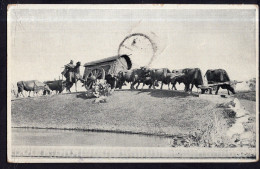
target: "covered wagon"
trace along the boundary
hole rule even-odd
[[[85,82],[84,84],[87,90],[92,88],[93,84],[97,82],[97,80],[98,80],[102,79],[107,81],[111,86],[111,88],[115,88],[116,86],[116,79],[119,72],[131,69],[132,65],[131,59],[130,59],[129,55],[119,55],[121,56],[116,56],[110,57],[103,59],[86,63],[84,65],[85,68],[83,76]]]

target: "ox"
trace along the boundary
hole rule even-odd
[[[142,68],[138,69],[134,69],[125,71],[120,71],[118,74],[118,86],[120,90],[125,82],[131,83],[131,87],[129,88],[134,89],[134,85],[137,83],[138,83],[138,87],[140,83],[144,81],[145,75],[144,69]]]
[[[111,87],[111,89],[120,88],[121,87],[121,89],[123,85],[121,86],[121,84],[117,84],[120,83],[119,80],[120,79],[116,76],[113,76],[109,74],[110,75],[106,75],[105,78],[105,79],[108,85],[109,84]]]
[[[136,87],[137,90],[138,88],[140,83],[143,83],[142,90],[145,85],[146,85],[150,86],[149,87],[150,90],[153,84],[153,82],[151,78],[152,77],[145,77],[143,78],[142,78]],[[159,86],[158,82],[155,82],[154,86],[155,85],[157,88]]]
[[[143,68],[145,76],[149,76],[148,75],[151,77],[153,89],[155,89],[155,84],[159,82],[159,81],[163,82],[165,79],[167,75],[167,73],[170,73],[170,70],[168,68],[154,69],[147,68]],[[162,89],[163,84],[162,82],[161,89]]]
[[[184,74],[180,76],[175,79],[172,84],[173,85],[172,89],[173,88],[177,89],[176,88],[175,86],[178,81],[179,85],[180,83],[184,83],[185,87],[185,92],[186,92],[190,91],[191,93],[194,85],[198,88],[199,88],[199,85],[203,85],[203,80],[201,72],[202,71],[198,68],[185,68],[187,69],[175,70],[171,71],[174,73],[182,73]],[[203,93],[205,92],[203,91],[202,91]],[[191,88],[190,86],[191,84]]]
[[[181,77],[185,74],[181,73],[166,73],[166,77],[162,80],[161,88],[162,90],[163,84],[169,85],[168,86],[168,90],[170,90],[170,84],[174,84],[175,84],[177,79],[181,79]],[[177,90],[175,86],[176,85],[173,85],[172,89],[174,86],[175,90]]]
[[[66,81],[62,80],[56,80],[52,81],[46,81],[43,83],[47,84],[50,89],[50,90],[55,91],[56,91],[56,94],[60,93],[64,90],[66,86],[64,85],[66,85]]]
[[[50,88],[45,84],[37,80],[32,80],[28,81],[21,81],[17,82],[18,91],[17,96],[18,98],[20,93],[23,95],[24,98],[24,96],[23,91],[26,90],[24,91],[29,91],[29,96],[27,97],[30,97],[30,92],[32,91],[35,93],[33,94],[40,92],[38,91],[42,90],[46,93],[47,90],[48,94],[50,94]]]
[[[230,82],[230,79],[227,73],[224,69],[211,69],[207,70],[207,71],[205,75],[207,79],[209,85],[210,84],[226,82]],[[217,88],[215,93],[217,96],[219,88],[221,87],[223,89],[227,89],[228,93],[228,95],[230,94],[229,91],[231,91],[234,95],[235,93],[234,87],[230,84],[220,84],[222,85],[217,85]]]

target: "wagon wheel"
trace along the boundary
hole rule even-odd
[[[102,68],[96,68],[92,69],[89,73],[90,74],[86,74],[85,77],[85,84],[84,82],[85,87],[87,90],[91,89],[94,83],[97,83],[95,82],[99,79],[103,79],[104,81],[105,77],[105,70]]]

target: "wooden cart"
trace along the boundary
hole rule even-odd
[[[234,80],[235,81],[231,81],[216,83],[216,82],[205,85],[199,85],[198,87],[202,90],[211,90],[212,91],[214,87],[216,87],[220,85],[225,85],[223,84],[231,85],[239,83],[242,83],[242,81],[238,81]]]
[[[87,64],[84,64],[85,69],[84,72],[83,77],[85,81],[85,83],[84,84],[86,89],[88,90],[92,88],[93,84],[97,82],[97,80],[102,80],[113,79],[117,76],[120,71],[123,71],[131,69],[132,65],[131,59],[130,59],[129,55],[119,55],[121,56],[116,56],[110,57],[103,59],[86,63]]]

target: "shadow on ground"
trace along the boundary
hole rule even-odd
[[[193,93],[191,94],[181,91],[168,90],[152,89],[123,89],[119,90],[116,91],[138,91],[137,95],[143,93],[148,93],[150,96],[159,98],[163,98],[167,97],[165,98],[172,97],[183,98],[191,96],[198,97],[198,94]]]
[[[77,98],[86,99],[84,100],[89,99],[95,98],[93,95],[92,97],[86,96],[86,92],[82,92],[76,95]]]

